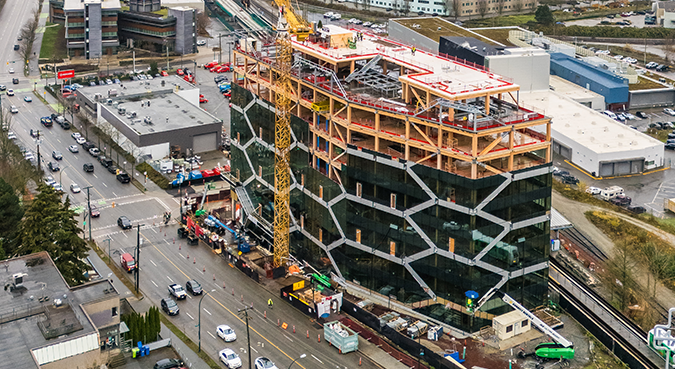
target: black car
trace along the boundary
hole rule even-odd
[[[48,165],[49,169],[53,172],[61,170],[58,164],[59,163],[53,162],[49,162]]]
[[[665,149],[675,150],[675,143],[667,143],[664,145]]]
[[[620,195],[610,199],[610,203],[620,206],[627,206],[631,204],[631,198],[627,196],[623,195]]]
[[[566,184],[570,184],[575,185],[579,183],[579,180],[575,177],[571,175],[566,175],[562,176],[562,183]]]
[[[83,166],[83,170],[86,172],[94,172],[94,165],[91,163],[85,163]]]
[[[183,362],[177,359],[170,359],[166,358],[168,359],[163,359],[159,361],[154,365],[153,369],[170,369],[182,367],[184,364]]]
[[[62,160],[63,158],[62,154],[58,151],[53,151],[52,153],[52,157],[56,160]]]
[[[99,163],[106,168],[107,168],[113,165],[113,161],[109,158],[106,157],[102,155],[98,157],[98,159]]]
[[[161,300],[161,307],[163,311],[170,315],[175,315],[179,314],[179,308],[177,304],[173,299],[169,298],[166,298]]]
[[[83,149],[88,151],[89,150],[92,148],[96,147],[94,143],[92,142],[87,141],[82,144]]]
[[[65,121],[64,122],[60,124],[63,129],[65,130],[69,130],[71,127],[69,122]]]
[[[631,205],[626,208],[626,209],[636,214],[641,214],[646,212],[646,209],[642,206],[635,205]]]
[[[13,78],[12,81],[13,84],[19,84],[19,79],[17,78]]]
[[[642,119],[647,119],[648,117],[646,113],[642,111],[638,111],[634,114],[638,117]]]
[[[194,280],[188,280],[186,284],[186,290],[193,294],[194,295],[201,295],[203,292],[201,285],[196,281]]]
[[[119,168],[114,165],[110,165],[107,169],[110,173],[115,174],[117,174],[118,169]]]
[[[126,173],[122,172],[118,174],[117,173],[116,179],[122,183],[129,183],[131,179],[129,175]]]
[[[14,50],[17,51],[20,49],[20,46],[17,44],[14,45]]]
[[[554,169],[553,174],[555,176],[563,176],[570,175],[570,172],[566,170],[556,169]]]
[[[118,226],[120,226],[123,230],[132,228],[132,224],[130,220],[125,216],[120,216],[117,221]]]

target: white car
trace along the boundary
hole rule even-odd
[[[27,151],[24,155],[25,159],[28,160],[33,160],[35,159],[33,153],[29,151]]]
[[[12,140],[16,139],[17,137],[15,133],[11,131],[9,131],[8,134],[8,138]]]
[[[79,138],[80,136],[81,138],[81,134],[78,132],[74,132],[71,134],[71,138],[72,137],[75,139]]]
[[[332,17],[331,16],[331,20],[340,20],[341,18],[341,14],[337,13],[334,13]]]
[[[76,142],[81,145],[82,144],[86,142],[86,139],[83,137],[78,137],[77,139],[76,137]]]
[[[675,110],[669,108],[665,108],[664,110],[663,108],[663,112],[666,114],[673,116],[675,116]]]
[[[332,12],[327,12],[323,14],[323,17],[326,18],[330,18],[335,14]]]
[[[12,89],[8,89],[7,91],[7,95],[10,96],[14,96],[14,90]]]
[[[265,357],[259,357],[254,360],[255,365],[255,369],[278,369],[276,365],[269,359]]]
[[[81,191],[80,187],[75,183],[71,183],[70,188],[73,193],[80,193]]]
[[[372,24],[372,22],[366,21],[368,22],[364,22],[362,25],[365,27],[370,27]]]
[[[226,325],[219,325],[217,328],[217,332],[218,336],[224,340],[226,342],[231,342],[236,340],[236,334],[232,328],[230,326]]]
[[[9,68],[8,72],[11,74],[14,74],[14,68]]]
[[[79,149],[77,145],[70,145],[68,148],[68,150],[72,153],[78,153],[79,151]]]
[[[598,195],[601,193],[601,189],[600,188],[591,186],[586,189],[586,193],[588,193],[592,195]]]
[[[242,366],[242,362],[239,356],[231,349],[227,348],[220,351],[219,354],[220,359],[229,369],[233,369],[238,368]]]
[[[202,46],[206,45],[206,40],[198,40],[197,43],[198,46]]]

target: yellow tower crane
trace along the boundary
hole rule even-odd
[[[279,267],[289,258],[289,236],[290,214],[289,198],[290,186],[290,170],[288,156],[289,148],[291,143],[290,124],[292,103],[291,96],[294,95],[290,76],[293,50],[290,37],[295,36],[298,41],[303,41],[311,31],[311,25],[295,14],[289,0],[274,0],[279,8],[279,17],[276,38],[276,61],[278,70],[277,87],[275,94],[275,147],[276,151],[275,160],[275,172],[274,229],[274,266]]]

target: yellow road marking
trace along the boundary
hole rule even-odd
[[[181,273],[189,280],[192,279],[184,272],[172,261],[156,246],[144,235],[141,233],[144,239],[151,245],[168,261]],[[257,334],[268,343],[278,350],[290,360],[295,360],[293,358],[264,336],[249,324],[250,330]],[[207,295],[233,316],[243,324],[247,323],[237,315],[218,300],[214,298],[211,294]],[[295,364],[303,369],[307,369],[296,361]]]

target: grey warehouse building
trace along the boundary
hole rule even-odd
[[[112,136],[118,144],[139,159],[155,160],[167,157],[172,152],[179,151],[186,154],[200,153],[219,149],[221,142],[222,120],[205,111],[199,107],[199,89],[193,85],[176,76],[129,82],[118,85],[92,86],[79,89],[75,99],[85,111],[96,116],[97,125],[104,129],[108,124],[116,131]]]

